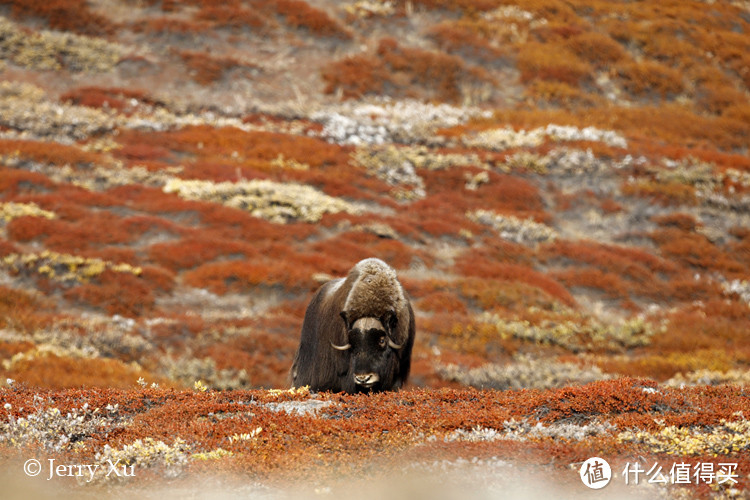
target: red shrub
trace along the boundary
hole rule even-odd
[[[527,83],[533,80],[547,80],[565,83],[575,87],[585,80],[589,80],[593,72],[591,66],[581,60],[572,52],[559,45],[529,42],[521,46],[518,57],[518,68],[521,74],[522,82]]]
[[[453,293],[445,291],[438,291],[428,295],[419,301],[416,306],[418,310],[431,312],[468,314],[468,310],[466,304],[458,297]]]
[[[598,269],[584,268],[586,269],[571,269],[552,273],[552,276],[563,283],[569,288],[576,288],[578,287],[596,289],[602,291],[606,295],[615,299],[627,299],[628,295],[628,289],[618,275],[612,273],[604,272]]]
[[[161,293],[168,293],[173,290],[175,283],[175,274],[170,271],[160,267],[149,265],[140,266],[141,272],[139,276],[153,291]]]
[[[211,27],[210,23],[203,21],[196,22],[170,17],[160,16],[158,17],[150,17],[146,19],[139,19],[128,26],[133,32],[138,33],[175,34],[190,36],[208,31]]]
[[[680,72],[657,62],[647,60],[642,62],[627,62],[618,64],[618,74],[622,80],[623,85],[625,89],[636,95],[656,95],[662,97],[673,97],[683,91],[682,76]]]
[[[503,59],[508,56],[507,52],[497,47],[490,44],[487,39],[479,35],[476,30],[470,27],[456,22],[445,21],[430,28],[427,33],[431,37],[436,41],[440,49],[452,54],[466,58],[470,58],[482,63],[497,63],[499,59]]]
[[[262,31],[269,23],[268,19],[253,9],[245,8],[230,4],[212,5],[204,4],[194,16],[195,19],[212,23],[217,26],[223,27],[260,29]]]
[[[488,259],[482,255],[480,251],[474,250],[468,250],[455,259],[455,270],[462,275],[482,278],[525,283],[543,290],[551,296],[568,305],[574,305],[575,301],[569,292],[557,281],[525,265],[503,263]]]
[[[139,162],[165,160],[170,157],[170,152],[165,148],[158,146],[153,146],[146,144],[127,144],[115,151],[116,156],[127,160]]]
[[[107,270],[98,277],[97,281],[77,286],[65,292],[63,297],[72,301],[93,306],[110,314],[118,314],[129,317],[138,317],[146,315],[152,311],[155,304],[155,300],[152,290],[143,279],[129,273],[124,273]]]
[[[621,45],[608,36],[600,33],[592,32],[585,32],[568,38],[565,44],[571,51],[583,59],[598,68],[606,68],[610,65],[628,57],[627,53]]]
[[[11,378],[31,388],[49,388],[54,389],[92,387],[101,387],[125,389],[133,387],[140,377],[149,383],[155,382],[165,387],[174,386],[172,382],[153,375],[137,367],[115,359],[88,358],[70,358],[48,353],[41,356],[24,360],[14,364],[11,370],[4,371],[4,376]]]
[[[256,260],[252,262],[221,262],[205,264],[184,274],[183,283],[198,288],[205,288],[217,294],[224,294],[230,292],[245,292],[250,291],[257,287],[279,287],[294,291],[298,291],[314,289],[316,285],[312,279],[312,273],[326,271],[319,268],[313,269],[301,266],[297,263],[278,260],[272,261],[260,261]]]
[[[50,324],[52,319],[50,314],[54,309],[54,305],[49,301],[29,294],[21,290],[0,286],[0,327],[23,332],[33,332]]]
[[[97,108],[106,108],[115,109],[119,111],[132,111],[134,106],[130,101],[135,100],[137,104],[142,103],[153,105],[160,104],[159,102],[149,97],[145,90],[115,87],[82,86],[71,89],[61,95],[60,100],[64,102],[69,102],[73,104]]]
[[[74,146],[69,146],[54,142],[43,142],[19,140],[0,139],[0,154],[4,154],[17,155],[22,158],[26,158],[43,163],[62,166],[67,164],[77,165],[107,164],[99,154],[85,151]]]
[[[651,220],[660,226],[665,227],[673,227],[683,231],[690,232],[695,230],[698,223],[693,215],[684,213],[671,213],[666,215],[652,217]]]
[[[737,276],[746,275],[747,269],[731,256],[709,241],[705,236],[694,233],[689,233],[673,228],[666,228],[652,232],[649,236],[656,242],[663,256],[689,266],[706,270],[714,270]]]
[[[72,31],[82,35],[97,36],[111,34],[118,26],[108,18],[92,12],[87,3],[76,0],[3,0],[2,4],[10,4],[13,16],[20,18],[40,18],[45,20],[51,29],[63,31]]]
[[[6,168],[2,167],[0,170],[0,191],[6,197],[13,197],[22,194],[42,192],[46,192],[54,188],[55,184],[46,176],[42,174]]]
[[[235,68],[253,68],[254,66],[248,63],[244,63],[235,58],[226,56],[222,57],[213,56],[206,52],[198,51],[180,50],[176,52],[181,58],[187,67],[191,78],[198,83],[202,85],[209,85],[221,79],[227,70]]]
[[[306,2],[302,0],[263,0],[258,2],[267,9],[272,8],[278,14],[282,16],[287,24],[295,28],[306,28],[314,35],[318,36],[331,37],[347,40],[352,39],[352,34],[324,11],[311,6]]]
[[[256,246],[239,241],[194,236],[173,242],[158,243],[149,247],[148,253],[150,259],[172,271],[191,269],[210,262],[220,257],[251,259],[256,258],[259,254]]]
[[[45,238],[51,233],[53,225],[51,220],[45,218],[28,216],[14,218],[7,225],[6,229],[8,237],[12,240],[23,242],[29,242],[41,237]]]
[[[174,152],[184,152],[201,157],[204,162],[215,161],[226,165],[227,153],[236,152],[239,157],[269,162],[277,159],[280,155],[307,164],[311,167],[324,167],[338,164],[349,165],[349,149],[315,138],[263,131],[253,131],[247,132],[233,127],[217,128],[206,125],[184,127],[178,130],[159,133],[134,131],[123,131],[118,138],[121,144],[139,144],[165,148]]]
[[[380,60],[369,55],[357,54],[327,64],[321,71],[321,76],[326,85],[324,92],[328,94],[332,94],[340,91],[343,98],[347,99],[352,98],[356,99],[368,94],[383,94],[386,84],[389,80],[390,76],[384,63]]]
[[[345,97],[358,97],[366,93],[384,93],[414,97],[416,90],[423,90],[429,97],[452,102],[460,101],[462,97],[462,86],[466,84],[493,84],[492,78],[484,69],[467,66],[461,58],[440,52],[433,52],[415,48],[401,47],[393,38],[385,38],[381,41],[374,57],[361,55],[349,57],[341,61],[331,63],[322,69],[323,78],[327,83],[326,92],[330,93],[341,90]]]
[[[18,253],[19,251],[17,246],[11,242],[3,238],[0,238],[0,257],[3,257],[13,253]]]

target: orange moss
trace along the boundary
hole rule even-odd
[[[602,244],[591,241],[580,241],[558,240],[545,246],[540,250],[541,258],[546,262],[550,262],[557,258],[586,263],[605,271],[610,270],[633,279],[644,281],[652,280],[654,274],[659,273],[673,275],[678,272],[679,268],[671,262],[653,255],[644,249]]]
[[[50,301],[32,296],[23,291],[3,286],[0,286],[0,328],[6,328],[23,332],[32,332],[49,325],[51,321],[50,313],[54,311],[55,307]]]
[[[326,85],[324,92],[330,94],[341,92],[342,97],[346,99],[352,98],[356,99],[368,94],[382,94],[390,77],[388,70],[382,61],[369,55],[358,54],[345,57],[339,60],[328,63],[321,71],[321,76]]]
[[[600,201],[600,207],[605,214],[613,214],[624,211],[624,207],[619,203],[610,198],[605,198]]]
[[[575,87],[563,82],[548,80],[535,80],[528,83],[525,91],[527,95],[541,99],[549,103],[566,107],[573,106],[593,106],[599,103],[600,98],[593,94],[584,92],[579,88]]]
[[[240,29],[249,28],[262,31],[270,24],[270,20],[253,9],[241,7],[234,2],[224,2],[221,4],[213,4],[205,3],[194,16],[194,19],[209,22],[219,27],[228,27],[236,29]]]
[[[215,360],[217,369],[245,370],[253,387],[262,387],[266,388],[281,387],[288,385],[290,364],[298,344],[298,338],[294,335],[284,335],[256,332],[249,335],[235,338],[224,342],[217,342],[195,353],[197,357],[209,357]]]
[[[3,257],[13,253],[19,253],[18,246],[8,241],[3,238],[0,238],[0,257]]]
[[[265,162],[276,160],[280,155],[314,167],[322,167],[340,164],[349,165],[349,149],[316,138],[261,131],[253,131],[247,132],[233,127],[217,128],[206,125],[184,127],[178,130],[159,133],[135,131],[123,131],[117,138],[122,145],[135,144],[163,148],[173,152],[188,153],[199,158],[206,163],[214,161],[223,164],[227,164],[227,157],[235,153],[241,165],[242,159],[261,160]],[[236,167],[232,168],[236,177]]]
[[[95,358],[91,359],[62,357],[51,353],[45,353],[33,358],[15,362],[9,370],[1,370],[4,377],[11,378],[31,388],[41,388],[58,389],[88,387],[103,387],[124,389],[134,387],[140,377],[149,383],[155,382],[165,387],[174,386],[172,382],[156,376],[118,360]]]
[[[0,191],[8,198],[17,196],[23,194],[35,193],[48,191],[54,188],[55,184],[42,174],[6,168],[0,168]]]
[[[468,313],[467,305],[458,297],[453,293],[446,291],[437,291],[428,295],[419,301],[417,305],[417,309],[422,311],[446,313],[456,313],[464,315]]]
[[[428,265],[432,263],[433,259],[428,253],[413,249],[398,240],[386,239],[380,237],[375,234],[362,232],[347,232],[316,243],[310,246],[310,250],[326,256],[339,262],[346,267],[340,272],[347,272],[354,263],[364,258],[373,257],[380,258],[396,269],[407,269],[414,259],[419,259]]]
[[[35,345],[31,341],[12,342],[2,341],[0,344],[0,360],[6,360],[13,357],[15,354],[27,352],[34,349]]]
[[[620,78],[625,89],[636,95],[657,96],[664,98],[673,98],[683,90],[682,76],[680,72],[657,62],[647,60],[640,62],[627,62],[618,64],[617,73]]]
[[[233,240],[210,238],[203,238],[196,235],[178,241],[159,243],[150,246],[148,250],[149,259],[168,269],[175,271],[191,269],[214,260],[220,257],[252,259],[260,255],[255,245]]]
[[[664,206],[675,205],[694,205],[698,203],[695,188],[692,186],[677,182],[663,182],[644,180],[635,182],[627,183],[622,186],[622,194],[629,196],[636,196],[650,198]]]
[[[225,294],[229,292],[248,292],[257,287],[279,287],[293,291],[301,291],[314,289],[316,285],[312,278],[313,273],[320,272],[327,272],[326,268],[311,268],[301,263],[278,260],[268,261],[255,259],[252,263],[243,261],[207,263],[185,273],[182,281],[189,286],[208,289],[217,294]]]
[[[342,92],[345,97],[358,97],[366,93],[382,93],[410,97],[418,97],[415,90],[420,90],[428,97],[450,102],[461,102],[463,85],[480,85],[493,83],[492,77],[483,69],[466,65],[461,58],[440,52],[434,52],[416,48],[402,47],[394,38],[384,38],[380,42],[374,57],[362,55],[352,56],[329,64],[322,69],[322,75],[327,84],[326,93]]]
[[[505,311],[519,317],[525,317],[528,313],[530,308],[536,308],[542,310],[551,310],[555,308],[556,299],[546,292],[531,284],[490,279],[484,279],[479,277],[459,278],[457,285],[460,296],[464,298],[466,303],[476,308],[479,312],[490,311],[500,312]]]
[[[188,73],[193,80],[202,85],[209,85],[221,79],[228,70],[237,68],[250,69],[256,68],[254,65],[241,61],[233,57],[224,56],[220,57],[214,56],[207,52],[199,51],[181,50],[177,50],[176,53],[183,61],[189,70]]]
[[[137,33],[147,33],[191,35],[208,31],[211,27],[211,24],[205,21],[196,22],[170,17],[160,16],[158,17],[152,17],[145,19],[140,19],[129,26],[131,30]]]
[[[477,30],[470,26],[460,22],[444,21],[430,28],[426,33],[437,42],[439,48],[448,53],[475,60],[485,64],[496,64],[501,60],[508,57],[507,51],[493,45],[484,37],[477,34]]]
[[[715,294],[714,297],[704,298],[705,304],[693,303],[664,316],[668,321],[667,331],[653,338],[650,350],[655,353],[689,353],[699,350],[721,350],[723,354],[715,359],[717,363],[732,363],[738,359],[742,364],[750,361],[750,351],[743,343],[738,341],[737,332],[747,331],[750,326],[750,318],[747,314],[747,305],[737,298],[730,300]]]
[[[467,13],[480,12],[490,10],[496,7],[497,2],[493,0],[413,0],[413,4],[426,9],[438,9],[454,11],[462,11]],[[399,5],[399,7],[404,8],[403,6]]]
[[[583,269],[570,269],[563,271],[558,271],[550,274],[557,280],[563,283],[569,288],[590,288],[602,291],[607,296],[616,299],[628,298],[628,288],[617,274],[602,271],[598,269],[585,268]]]
[[[520,46],[518,57],[518,68],[521,74],[521,82],[528,83],[534,80],[546,80],[564,83],[574,87],[589,79],[592,73],[592,68],[572,52],[562,46],[551,44],[545,44],[530,42]]]
[[[626,299],[626,305],[631,297],[647,297],[653,300],[665,301],[674,300],[697,300],[713,296],[717,293],[716,285],[704,280],[695,280],[689,272],[663,254],[661,258],[642,249],[600,244],[582,241],[576,242],[560,240],[542,247],[539,259],[548,264],[556,264],[564,266],[571,262],[582,262],[596,269],[555,270],[554,275],[570,286],[583,286],[604,290],[613,297]]]
[[[60,219],[46,219],[38,217],[20,217],[13,220],[7,225],[7,233],[10,238],[17,241],[26,242],[37,240],[42,240],[48,249],[65,253],[79,253],[84,250],[101,245],[111,245],[128,243],[139,236],[129,231],[128,224],[118,217],[110,213],[101,211],[79,218],[74,222],[70,222]]]
[[[685,429],[717,425],[723,419],[734,421],[746,402],[742,387],[734,386],[675,389],[658,387],[653,381],[630,378],[592,383],[581,387],[549,390],[505,391],[450,390],[413,390],[368,395],[318,394],[315,399],[331,402],[315,417],[271,409],[266,404],[308,400],[308,393],[273,393],[266,391],[178,391],[166,389],[76,389],[49,391],[21,387],[3,394],[15,418],[25,416],[19,408],[39,408],[39,395],[44,399],[42,409],[55,407],[63,414],[88,403],[88,409],[116,405],[126,424],[113,433],[95,433],[79,436],[83,444],[74,456],[89,461],[106,443],[114,449],[146,437],[170,443],[178,435],[190,443],[194,451],[210,451],[220,447],[235,453],[230,459],[218,460],[210,470],[199,460],[187,465],[188,475],[220,471],[240,479],[249,475],[268,484],[288,484],[293,481],[360,479],[364,471],[384,481],[391,478],[392,466],[380,470],[376,464],[389,464],[401,468],[434,461],[514,456],[520,467],[532,467],[557,484],[570,485],[570,464],[605,451],[619,470],[628,457],[639,456],[658,461],[645,447],[617,442],[617,430],[581,440],[542,438],[528,441],[502,440],[482,443],[444,442],[442,438],[455,430],[481,427],[501,430],[510,419],[536,424],[582,424],[594,421],[610,424],[618,430],[635,429],[654,431],[673,424]],[[230,442],[227,436],[249,433],[258,427],[262,429],[256,440]],[[740,453],[719,460],[739,461],[738,476],[744,478],[749,466]],[[247,401],[254,401],[252,419],[247,418]],[[436,436],[433,440],[415,442],[415,436]],[[715,462],[717,458],[695,457],[703,462]],[[690,494],[698,489],[686,484]],[[582,486],[575,482],[570,491]]]
[[[68,300],[85,305],[89,305],[111,314],[117,314],[129,317],[139,317],[150,313],[155,305],[155,299],[153,291],[143,279],[128,273],[114,272],[106,269],[94,282],[79,285],[64,292],[63,296]]]
[[[68,102],[73,104],[96,108],[114,109],[121,112],[132,112],[133,105],[128,101],[135,100],[139,103],[154,105],[161,103],[149,97],[145,90],[116,87],[83,86],[71,89],[61,95],[59,99],[63,102]]]
[[[605,34],[594,32],[585,32],[568,38],[565,44],[569,50],[598,69],[606,69],[608,66],[628,57],[627,53],[621,45]]]
[[[351,32],[331,17],[324,11],[311,6],[307,2],[300,0],[263,0],[256,2],[267,9],[272,9],[279,15],[283,17],[286,24],[294,28],[304,28],[310,31],[310,33],[316,36],[330,37],[348,40],[352,38]]]
[[[483,251],[476,249],[470,249],[458,256],[455,260],[454,270],[463,276],[524,283],[538,288],[565,304],[574,305],[575,301],[569,292],[556,280],[526,265],[503,263],[493,259],[489,259],[483,255]]]
[[[704,236],[699,234],[686,232],[679,229],[667,227],[648,234],[659,247],[661,254],[666,258],[672,259],[685,265],[705,270],[714,270],[724,273],[729,276],[739,276],[747,273],[746,267],[739,263],[729,254],[711,242]]]
[[[86,151],[74,146],[69,146],[54,142],[42,142],[22,140],[0,139],[0,154],[10,155],[43,163],[61,166],[66,165],[90,165],[98,163],[105,163],[100,155]]]
[[[592,109],[583,109],[571,111],[555,109],[533,110],[524,109],[514,110],[503,109],[495,112],[494,118],[490,120],[477,121],[478,128],[482,129],[495,127],[499,124],[528,129],[544,126],[550,123],[582,127],[593,126],[600,128],[617,130],[639,141],[630,147],[631,154],[658,152],[664,154],[665,142],[682,145],[667,147],[667,151],[679,151],[681,155],[688,156],[692,155],[707,161],[700,153],[694,153],[695,148],[702,149],[705,154],[719,155],[724,159],[723,163],[730,159],[738,164],[747,165],[747,159],[736,155],[721,156],[716,149],[733,150],[741,150],[745,146],[744,137],[750,136],[750,122],[740,120],[730,117],[714,117],[697,114],[687,107],[677,104],[666,103],[660,106],[623,107],[613,106],[603,106]]]
[[[734,367],[729,353],[722,349],[694,349],[688,352],[678,352],[651,354],[630,358],[614,358],[597,360],[595,364],[605,372],[626,376],[645,376],[660,381],[664,381],[680,373],[684,374],[695,371],[701,370],[726,371]]]
[[[92,12],[88,4],[77,0],[4,0],[0,3],[11,6],[11,12],[14,17],[20,18],[43,19],[51,29],[63,31],[72,31],[76,33],[92,36],[98,36],[110,34],[116,29],[117,25],[108,18]]]
[[[677,212],[664,215],[651,217],[651,220],[662,227],[673,227],[682,231],[691,232],[695,230],[698,224],[694,216],[690,214]]]
[[[488,182],[471,191],[466,189],[466,173],[476,174],[480,169],[467,168],[465,169],[455,168],[442,171],[430,171],[420,172],[424,180],[426,191],[430,196],[411,205],[410,213],[423,220],[430,215],[439,215],[446,223],[454,221],[462,227],[481,234],[484,227],[469,222],[463,215],[469,210],[483,209],[524,218],[532,218],[540,222],[546,222],[549,216],[544,212],[544,206],[538,188],[521,177],[488,172]]]

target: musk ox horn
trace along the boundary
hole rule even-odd
[[[342,351],[347,350],[351,348],[351,344],[348,343],[348,344],[340,346],[336,345],[332,342],[331,341],[331,345],[334,349]]]
[[[399,345],[394,342],[389,338],[388,339],[388,346],[389,346],[394,349],[397,350],[401,349],[404,345],[406,343],[403,343]]]

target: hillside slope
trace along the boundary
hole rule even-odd
[[[393,265],[414,303],[418,323],[412,377],[406,393],[383,396],[393,406],[451,388],[460,402],[478,397],[525,398],[506,389],[558,390],[548,397],[564,399],[571,387],[614,387],[631,376],[677,397],[694,398],[698,416],[666,422],[655,414],[636,422],[615,419],[603,440],[614,457],[631,452],[614,434],[646,432],[635,440],[652,443],[672,424],[708,443],[715,428],[741,437],[737,449],[698,451],[739,463],[746,486],[748,448],[744,416],[750,372],[750,10],[746,2],[713,1],[621,2],[595,0],[367,1],[168,0],[0,1],[0,377],[15,381],[1,397],[44,389],[49,406],[84,386],[82,402],[104,391],[112,401],[125,401],[140,381],[168,399],[188,387],[251,391],[240,397],[264,398],[262,389],[285,389],[304,311],[313,291],[328,278],[344,275],[357,260],[374,255]],[[494,425],[522,416],[540,418],[534,405],[483,424],[469,414],[434,435]],[[585,441],[577,453],[556,462],[581,461],[601,443]],[[727,413],[704,405],[709,394],[725,394]],[[179,437],[201,443],[190,450],[214,448],[187,427]],[[691,495],[726,494],[693,488]],[[25,415],[14,408],[7,419]],[[600,404],[593,389],[590,405]]]

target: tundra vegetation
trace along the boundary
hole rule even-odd
[[[750,6],[743,1],[466,0],[355,1],[179,0],[41,1],[0,0],[0,381],[0,464],[24,496],[36,486],[17,476],[31,456],[67,463],[137,465],[137,478],[97,474],[90,484],[68,477],[49,482],[74,488],[177,487],[210,475],[236,491],[272,494],[293,483],[315,494],[348,495],[346,479],[366,480],[456,472],[453,486],[528,492],[498,478],[544,478],[553,488],[581,488],[575,469],[592,454],[605,457],[619,474],[627,463],[688,464],[703,471],[737,463],[737,481],[616,486],[616,494],[671,498],[743,498],[749,495],[750,264]],[[320,394],[287,387],[306,308],[316,288],[371,256],[394,268],[412,303],[417,325],[409,381],[401,391],[366,395]]]

